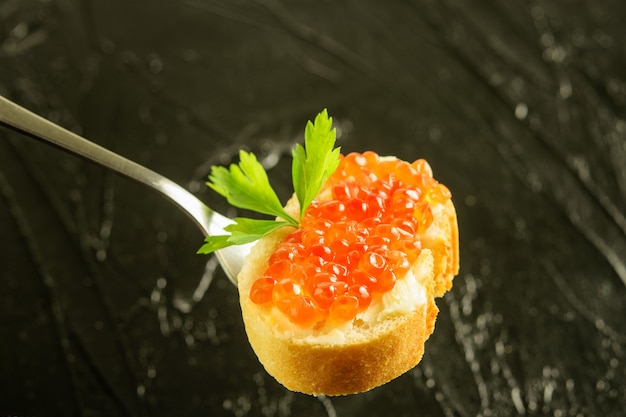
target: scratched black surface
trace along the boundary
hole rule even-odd
[[[344,1],[1,0],[0,5],[0,93],[37,112],[159,172],[185,186],[215,208],[225,212],[224,204],[202,184],[211,164],[231,162],[241,146],[261,154],[283,199],[289,194],[289,148],[300,139],[305,121],[326,106],[335,118],[344,151],[369,149],[407,159],[428,158],[438,178],[453,190],[461,232],[462,268],[452,291],[438,302],[441,312],[422,364],[393,382],[365,394],[339,398],[315,398],[286,391],[264,372],[246,341],[235,290],[212,259],[194,255],[202,237],[186,217],[154,193],[102,169],[4,129],[0,130],[0,414],[108,416],[355,416],[359,415],[486,416],[535,415],[568,416],[622,416],[626,407],[626,80],[626,7],[621,1]]]

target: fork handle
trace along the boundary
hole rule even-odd
[[[188,191],[172,181],[149,169],[96,144],[37,115],[5,98],[0,95],[0,124],[33,138],[55,146],[91,161],[159,192],[185,212],[197,225],[205,236],[225,234],[224,227],[233,223],[231,219],[213,211]],[[233,283],[237,286],[237,277],[243,263],[244,258],[249,251],[251,245],[227,247],[216,252],[217,257],[225,273]]]
[[[162,177],[154,172],[88,140],[28,110],[5,98],[0,95],[0,124],[30,137],[53,145],[96,163],[113,171],[151,187],[159,183]]]
[[[179,185],[149,169],[96,144],[28,110],[5,98],[0,95],[0,124],[35,139],[48,143],[100,165],[128,178],[134,180],[160,192],[190,215],[193,220],[199,225],[207,236],[211,231],[211,218],[214,213],[194,196]]]

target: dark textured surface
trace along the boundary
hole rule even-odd
[[[265,373],[246,342],[235,289],[209,258],[194,255],[202,236],[176,208],[152,192],[104,170],[3,129],[0,135],[0,414],[108,416],[232,415],[237,416],[508,416],[513,415],[622,416],[626,407],[626,100],[626,6],[620,1],[330,1],[0,0],[0,93],[31,109],[179,182],[220,211],[225,205],[202,184],[211,164],[230,162],[242,146],[266,156],[272,178],[284,199],[290,193],[288,149],[300,139],[305,122],[326,106],[335,118],[344,151],[371,150],[412,160],[427,157],[439,179],[453,191],[461,232],[461,271],[451,292],[439,302],[441,313],[421,364],[409,373],[370,393],[340,398],[315,398],[287,392]]]

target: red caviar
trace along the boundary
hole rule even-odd
[[[409,163],[396,159],[381,158],[373,151],[342,156],[339,167],[326,183],[319,194],[331,196],[323,201],[314,201],[303,215],[300,228],[290,234],[271,256],[265,273],[253,283],[250,293],[251,301],[261,305],[273,305],[286,315],[290,321],[303,327],[313,327],[325,321],[344,322],[353,320],[358,313],[366,309],[375,298],[394,288],[397,279],[402,279],[421,252],[421,236],[433,222],[432,206],[444,203],[452,197],[448,188],[434,180],[430,166],[422,159]]]

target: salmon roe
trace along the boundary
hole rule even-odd
[[[451,198],[450,190],[433,179],[430,166],[423,158],[411,163],[396,159],[382,158],[373,152],[342,155],[339,167],[321,189],[318,200],[314,200],[304,214],[300,228],[289,234],[269,258],[269,265],[264,274],[253,283],[250,293],[251,301],[261,305],[274,305],[292,322],[300,326],[311,328],[328,320],[339,323],[350,321],[369,306],[373,299],[393,289],[397,279],[402,279],[421,252],[421,236],[433,222],[432,206],[444,203]]]

